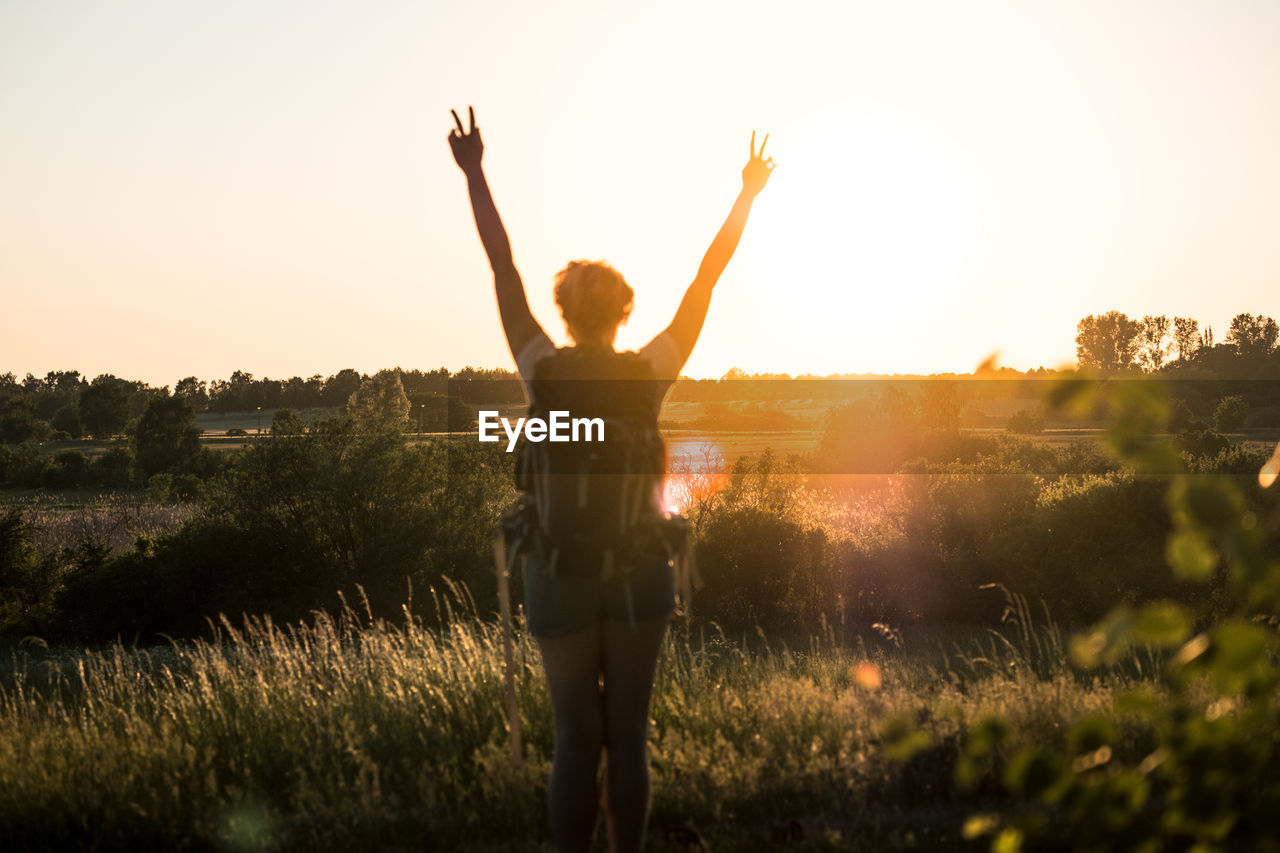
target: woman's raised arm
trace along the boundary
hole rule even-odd
[[[513,357],[518,357],[524,346],[542,330],[530,311],[522,281],[514,264],[509,241],[488,187],[481,164],[484,146],[474,120],[474,109],[469,107],[470,130],[465,129],[456,111],[451,111],[457,127],[447,136],[455,160],[466,176],[472,209],[479,234],[493,271],[500,316]]]
[[[742,172],[743,187],[728,216],[706,252],[695,279],[686,292],[673,320],[666,330],[674,340],[682,358],[687,358],[694,346],[702,329],[713,289],[737,247],[754,199],[766,184],[774,167],[773,158],[765,159],[763,151],[768,139],[767,133],[757,153],[754,130],[751,139],[749,160]]]

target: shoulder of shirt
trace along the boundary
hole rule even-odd
[[[545,333],[541,331],[526,343],[516,358],[517,370],[522,377],[528,380],[532,379],[535,366],[540,361],[554,354],[557,350],[553,342]]]
[[[666,330],[656,336],[639,351],[639,355],[650,363],[656,378],[675,380],[683,364],[683,360],[680,355],[679,348],[674,339]]]

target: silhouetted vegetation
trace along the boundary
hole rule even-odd
[[[282,621],[302,618],[313,610],[337,608],[340,590],[354,597],[362,586],[375,615],[395,618],[414,590],[425,591],[445,574],[468,583],[479,596],[492,592],[489,533],[512,492],[508,457],[483,446],[451,442],[408,445],[393,424],[342,417],[325,421],[309,432],[271,436],[244,449],[206,485],[202,511],[173,535],[141,540],[133,549],[96,568],[68,576],[57,600],[66,633],[81,639],[103,639],[119,634],[152,638],[158,632],[189,636],[203,632],[206,618],[220,614],[269,614]]]

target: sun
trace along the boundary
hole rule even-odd
[[[894,125],[869,121],[844,121],[777,147],[778,166],[753,224],[760,243],[755,253],[763,273],[786,297],[783,312],[812,332],[805,347],[820,347],[823,340],[847,338],[849,332],[875,340],[880,329],[893,328],[899,337],[908,319],[952,302],[976,228],[976,203],[973,188],[940,145]]]

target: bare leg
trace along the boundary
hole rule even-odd
[[[554,747],[549,802],[553,838],[560,853],[584,853],[589,850],[598,808],[597,778],[603,742],[603,710],[599,682],[601,668],[601,627],[597,625],[565,637],[537,638],[549,686],[554,716]]]
[[[604,622],[604,730],[606,762],[605,807],[612,853],[629,853],[640,850],[643,843],[649,803],[649,777],[647,757],[647,731],[650,696],[660,649],[669,619],[665,616],[659,619],[637,623],[635,633],[627,622]]]

